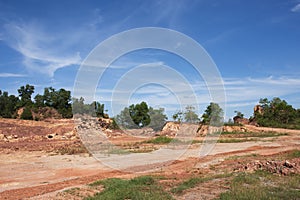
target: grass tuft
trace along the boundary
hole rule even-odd
[[[89,185],[92,186],[104,185],[104,191],[95,195],[96,196],[87,198],[87,200],[110,200],[125,199],[138,200],[142,199],[147,200],[169,200],[173,199],[171,195],[165,191],[163,189],[152,176],[142,176],[127,180],[116,178],[112,178],[104,180],[97,181]]]
[[[300,175],[286,176],[278,176],[268,172],[264,171],[257,171],[251,174],[243,173],[238,174],[233,180],[230,187],[230,190],[220,195],[220,200],[232,200],[247,199],[251,200],[260,199],[272,199],[276,200],[287,199],[300,199],[300,192],[299,188],[300,182]]]
[[[226,178],[232,175],[230,174],[227,173],[223,174],[219,174],[211,176],[205,177],[193,177],[181,183],[176,187],[171,189],[171,192],[176,194],[180,194],[185,190],[196,187],[198,185],[201,183],[202,183],[213,180],[213,179]]]
[[[172,140],[173,142],[173,138],[171,138],[164,136],[159,136],[153,139],[149,139],[151,140],[146,141],[146,143],[161,144],[167,144],[171,142]]]

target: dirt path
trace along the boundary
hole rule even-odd
[[[208,146],[207,156],[201,156],[201,144],[194,144],[189,148],[182,151],[176,147],[166,147],[165,149],[146,154],[138,153],[120,156],[116,155],[110,155],[101,160],[102,163],[87,154],[67,155],[62,155],[54,153],[62,147],[71,147],[67,150],[72,150],[81,151],[82,147],[80,142],[73,130],[73,124],[72,120],[58,120],[46,122],[37,122],[29,121],[0,119],[0,139],[0,199],[24,199],[34,197],[37,199],[51,199],[57,192],[66,188],[84,185],[97,180],[112,177],[131,177],[143,174],[156,173],[172,176],[175,174],[183,176],[189,171],[197,170],[204,173],[210,166],[221,162],[228,157],[236,155],[254,154],[268,155],[293,149],[300,149],[300,131],[249,126],[246,129],[257,132],[266,132],[270,131],[280,133],[287,133],[290,135],[285,136],[266,138],[259,138],[259,141],[251,141],[239,143],[217,143],[216,145]],[[140,138],[126,137],[124,136],[115,138],[115,143],[137,142],[141,140]],[[49,138],[49,134],[54,137]]]
[[[68,187],[86,184],[96,180],[111,177],[131,177],[137,175],[129,173],[113,170],[105,166],[86,154],[80,155],[50,155],[43,152],[19,152],[0,155],[1,164],[0,167],[0,195],[1,199],[17,199],[33,197],[57,191]],[[148,165],[144,165],[134,166],[140,170],[146,169],[158,169],[162,171],[166,174],[179,173],[185,173],[187,169],[191,169],[204,170],[211,165],[222,161],[229,156],[251,154],[255,153],[258,154],[267,155],[293,149],[300,149],[300,135],[296,134],[286,136],[282,136],[272,141],[255,141],[240,143],[217,143],[209,154],[204,157],[199,157],[199,149],[196,145],[187,151],[176,161],[172,163],[153,163],[152,166]]]

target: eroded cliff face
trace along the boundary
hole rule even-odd
[[[199,124],[180,123],[174,122],[167,122],[160,133],[160,135],[164,135],[173,137],[179,135],[184,136],[189,135],[193,135],[199,137],[204,136],[218,132],[246,132],[253,131],[251,128],[251,131],[248,127],[244,126],[229,126],[215,127],[207,125]]]

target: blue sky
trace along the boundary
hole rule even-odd
[[[78,70],[81,63],[91,51],[102,41],[119,32],[134,28],[145,27],[160,27],[172,29],[183,33],[195,40],[204,47],[216,64],[223,78],[227,100],[226,117],[232,117],[235,109],[241,111],[248,117],[252,115],[254,106],[260,98],[266,97],[270,98],[279,97],[286,100],[296,108],[300,107],[300,0],[255,0],[251,1],[233,0],[224,1],[218,0],[178,0],[150,1],[146,0],[110,1],[56,0],[50,1],[26,0],[22,1],[14,0],[0,0],[0,89],[15,95],[18,88],[27,83],[35,85],[37,93],[42,93],[44,87],[65,88],[72,91]],[[148,49],[127,54],[115,61],[106,72],[106,76],[100,82],[95,95],[96,99],[106,104],[107,109],[111,109],[110,101],[112,92],[121,76],[136,66],[143,64],[154,65],[168,65],[176,70],[190,81],[191,85],[201,89],[196,92],[199,105],[198,113],[201,114],[209,102],[210,98],[202,78],[195,74],[192,67],[184,60],[166,52]],[[179,108],[176,96],[165,88],[158,85],[152,84],[140,88],[132,94],[130,102],[136,102],[144,100],[154,107],[165,107],[169,116]],[[136,74],[137,77],[143,77],[143,74]]]

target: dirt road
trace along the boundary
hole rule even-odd
[[[143,154],[139,154],[121,155],[117,161],[119,171],[104,165],[109,163],[112,167],[113,161],[116,161],[115,155],[108,156],[105,163],[100,162],[86,153],[74,155],[63,155],[43,150],[34,151],[20,150],[8,151],[3,148],[0,157],[0,199],[22,199],[35,197],[35,199],[50,199],[55,196],[56,192],[66,188],[77,186],[84,185],[97,180],[112,177],[132,177],[138,175],[152,173],[158,171],[166,175],[171,175],[175,173],[184,175],[188,170],[200,170],[204,171],[212,165],[222,162],[228,157],[236,155],[257,154],[264,155],[268,155],[293,149],[300,149],[300,135],[299,131],[290,131],[288,135],[277,137],[261,138],[257,141],[251,141],[235,143],[217,143],[206,156],[200,156],[201,144],[194,144],[180,156],[169,156],[178,154],[178,149],[170,148],[165,148],[166,155],[158,151],[147,154],[151,159],[143,159]],[[152,160],[152,162],[145,162],[145,160]]]

